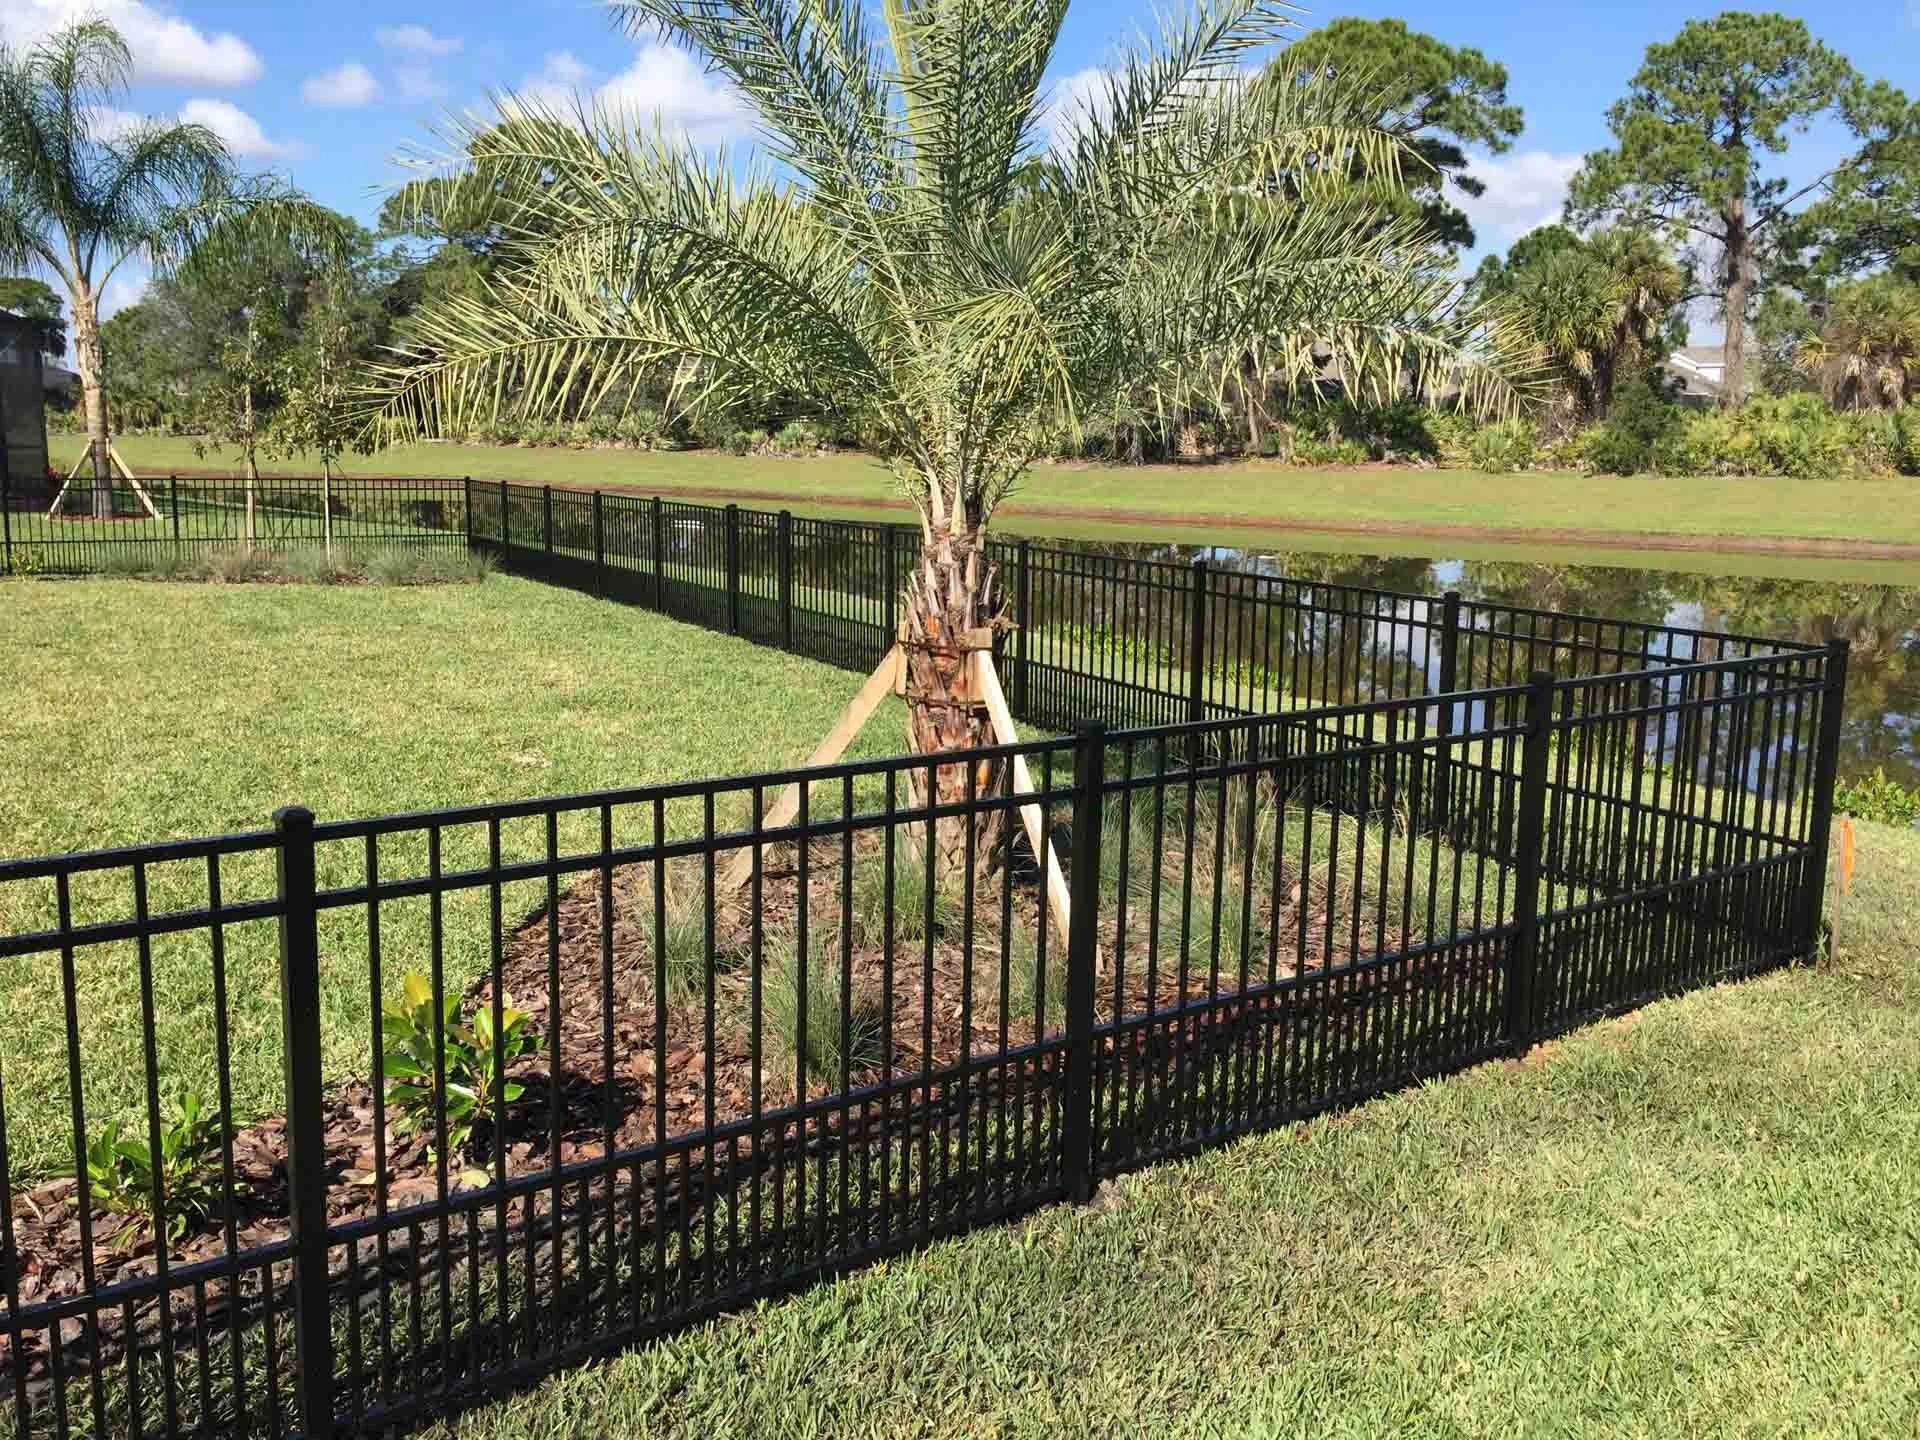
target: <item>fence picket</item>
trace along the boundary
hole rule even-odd
[[[307,809],[292,805],[275,813],[281,1002],[284,1059],[290,1232],[294,1249],[294,1324],[297,1397],[303,1436],[324,1440],[334,1432],[334,1359],[329,1274],[326,1131],[323,1101],[314,815]]]

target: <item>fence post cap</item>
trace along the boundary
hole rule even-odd
[[[314,811],[306,807],[295,803],[275,809],[272,817],[275,828],[282,831],[312,829],[316,822]]]

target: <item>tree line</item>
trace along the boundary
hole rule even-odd
[[[1837,410],[1902,410],[1920,383],[1920,108],[1782,16],[1731,12],[1685,24],[1673,40],[1654,44],[1606,119],[1612,143],[1588,156],[1572,184],[1565,217],[1481,262],[1452,308],[1509,317],[1545,382],[1527,406],[1542,442],[1595,431],[1578,456],[1605,469],[1652,462],[1655,441],[1677,429],[1664,362],[1702,311],[1719,316],[1724,350],[1719,402],[1816,393]],[[129,56],[112,27],[94,21],[0,60],[0,263],[38,272],[0,280],[0,305],[40,322],[52,354],[70,355],[82,382],[70,423],[100,438],[110,429],[186,431],[253,469],[257,455],[318,448],[323,458],[378,438],[336,416],[358,376],[398,352],[432,352],[414,317],[498,302],[492,287],[547,226],[565,225],[543,198],[516,192],[527,170],[513,155],[541,141],[541,116],[511,104],[484,130],[463,137],[464,174],[418,181],[391,197],[371,231],[272,182],[239,176],[218,138],[197,126],[149,122],[129,135],[101,134],[93,117],[124,88]],[[1268,63],[1262,86],[1342,91],[1341,115],[1395,142],[1371,160],[1361,146],[1342,155],[1343,178],[1368,197],[1365,224],[1416,239],[1432,269],[1476,243],[1464,202],[1482,193],[1471,155],[1508,151],[1524,127],[1501,63],[1393,20],[1341,19],[1299,36]],[[1037,419],[1032,451],[1136,459],[1234,449],[1330,459],[1394,453],[1394,417],[1355,413],[1366,379],[1342,374],[1325,353],[1315,373],[1252,345],[1170,403],[1164,386],[1120,386],[1093,411]],[[589,366],[547,412],[443,415],[438,428],[461,438],[526,443],[705,444],[767,450],[883,440],[867,416],[820,412],[802,386],[722,403],[681,356],[664,356],[605,385]],[[158,266],[144,299],[99,322],[100,295],[118,267],[137,254]],[[1042,208],[1061,171],[1057,152],[1009,168],[1011,203]],[[1797,136],[1817,122],[1848,140],[1817,172],[1791,172]],[[1270,162],[1247,180],[1298,200],[1304,171]],[[1346,419],[1314,409],[1331,394],[1349,401]],[[1434,458],[1446,458],[1444,422],[1425,437]]]

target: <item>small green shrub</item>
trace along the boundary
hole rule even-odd
[[[1041,964],[1041,952],[1036,936],[1023,925],[1016,925],[1006,946],[1004,962],[1007,966],[1008,1012],[1010,1016],[1038,1018],[1047,1029],[1065,1026],[1067,1011],[1065,949],[1050,936],[1044,970]]]
[[[437,1113],[444,1104],[447,1142],[450,1155],[465,1151],[477,1124],[499,1124],[507,1107],[522,1096],[525,1087],[506,1077],[511,1064],[534,1051],[538,1039],[525,1012],[512,1008],[511,997],[502,995],[501,1028],[495,1033],[491,1001],[478,1001],[469,1015],[463,1016],[458,994],[445,995],[440,1015],[442,1045],[436,1055],[431,982],[416,972],[405,975],[401,999],[382,1008],[383,1064],[389,1102],[399,1110],[396,1128],[400,1133],[435,1133]],[[436,1089],[436,1072],[445,1090]]]
[[[201,570],[206,579],[215,583],[247,583],[271,578],[275,572],[272,554],[266,551],[242,546],[212,550],[206,556]]]
[[[153,557],[146,543],[136,543],[115,545],[109,548],[100,564],[100,573],[107,576],[122,577],[146,576],[153,572]]]
[[[1468,460],[1474,468],[1488,474],[1500,474],[1527,469],[1533,462],[1536,440],[1535,427],[1531,421],[1523,418],[1512,418],[1481,429],[1474,434],[1468,445]]]
[[[772,438],[769,446],[775,453],[785,455],[800,455],[813,454],[824,448],[825,439],[821,431],[810,421],[793,421],[783,426]]]
[[[785,1058],[788,1072],[802,1064],[809,1080],[835,1084],[843,1070],[855,1077],[883,1063],[887,1018],[873,986],[859,977],[848,979],[837,956],[837,937],[829,935],[817,942],[815,958],[802,967],[794,938],[786,936],[763,979],[764,1012],[771,1034]]]
[[[929,882],[923,836],[911,842],[905,831],[895,831],[892,838],[893,862],[891,937],[895,946],[924,940],[929,932]],[[851,922],[856,943],[876,949],[884,947],[889,936],[887,874],[884,854],[858,856],[851,884]],[[937,865],[931,892],[931,931],[936,936],[950,929],[959,919],[959,903]]]
[[[211,1207],[215,1197],[215,1168],[225,1130],[217,1113],[197,1089],[182,1086],[171,1095],[170,1114],[160,1127],[158,1173],[164,1196],[164,1229],[169,1242],[178,1242]],[[85,1149],[86,1176],[93,1202],[109,1212],[139,1217],[143,1223],[124,1226],[115,1238],[116,1248],[129,1248],[143,1235],[155,1234],[154,1193],[156,1162],[148,1142],[123,1136],[119,1121],[107,1121]]]
[[[1820,396],[1806,392],[1777,396],[1757,396],[1734,410],[1689,414],[1675,430],[1654,443],[1654,467],[1668,475],[1776,475],[1803,478],[1852,473],[1862,468],[1856,453],[1856,434],[1848,418],[1835,413]]]
[[[406,549],[396,548],[383,548],[369,551],[359,562],[358,566],[372,583],[385,585],[404,586],[423,583],[426,557]]]
[[[1909,787],[1888,778],[1881,767],[1873,776],[1836,785],[1834,807],[1859,819],[1910,826],[1920,822],[1920,787]]]
[[[650,979],[655,973],[651,954],[658,938],[668,1003],[680,1006],[704,997],[709,964],[705,882],[696,872],[668,863],[661,870],[658,899],[655,893],[656,874],[650,866],[625,904],[627,921],[642,935],[649,957],[643,971]],[[711,962],[715,972],[731,968],[740,957],[733,941],[735,908],[722,902],[714,917],[715,944]]]
[[[45,573],[48,563],[45,554],[39,548],[28,545],[20,545],[12,548],[10,573],[22,577],[36,577]]]
[[[323,547],[307,547],[284,553],[278,557],[278,567],[285,577],[296,582],[314,584],[333,584],[347,577],[352,572],[336,560],[329,558]]]

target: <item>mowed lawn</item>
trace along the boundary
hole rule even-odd
[[[1114,1183],[1087,1209],[1056,1208],[574,1372],[435,1431],[444,1440],[557,1440],[573,1436],[1147,1437],[1910,1436],[1920,1431],[1920,836],[1866,825],[1837,964],[1688,995],[1586,1030],[1534,1053]]]
[[[276,807],[297,801],[330,820],[788,767],[807,755],[859,687],[859,676],[533,582],[495,576],[482,583],[421,588],[187,584],[131,581],[1,581],[0,859],[266,828]],[[10,1159],[17,1173],[48,1175],[73,1165],[57,955],[0,960],[1,1041]],[[81,948],[79,1014],[89,1123],[143,1114],[138,957],[129,944]],[[273,927],[257,921],[227,929],[236,1106],[246,1119],[278,1109],[282,1079]],[[209,946],[198,932],[154,942],[157,1037],[163,1078],[215,1089]],[[353,912],[336,912],[335,935],[323,937],[324,1022],[330,1073],[369,1073],[365,931]],[[482,891],[449,897],[442,959],[453,986],[487,964],[488,917]],[[416,901],[382,907],[387,989],[432,963],[428,913]],[[51,928],[58,920],[51,882],[0,884],[0,935]],[[124,868],[74,882],[75,922],[129,917],[131,880]],[[204,868],[174,864],[150,870],[152,912],[206,904]],[[270,857],[262,852],[223,863],[225,899],[272,893]],[[890,754],[904,747],[904,712],[887,711],[867,727],[854,754]],[[465,826],[444,835],[448,871],[485,862],[484,827]],[[356,846],[321,851],[322,886],[361,883],[365,872]],[[383,875],[421,874],[418,836],[383,851]],[[538,821],[506,832],[507,859],[540,853]],[[591,811],[561,831],[566,848],[596,843]],[[539,901],[531,885],[507,892],[510,921]],[[617,840],[633,841],[645,818],[622,810]]]
[[[726,1436],[1909,1435],[1920,1423],[1920,867],[1920,836],[1865,826],[1836,963],[1668,1001],[1504,1063],[1115,1183],[1091,1209],[1056,1208],[585,1368],[440,1427],[447,1440],[589,1435]],[[793,760],[829,725],[858,678],[648,616],[508,578],[428,590],[203,587],[118,581],[0,583],[9,622],[0,636],[0,855],[256,825],[288,798],[337,816],[736,770]],[[56,1158],[66,1103],[52,971],[10,961],[0,1042],[14,1160]],[[125,1102],[138,1064],[126,949],[109,947],[84,971],[87,1037],[106,1069],[87,1083],[101,1111]],[[279,1082],[270,938],[235,947],[235,1006],[260,1044],[239,1052],[248,1103],[268,1104]],[[166,1058],[190,1059],[205,962],[186,952],[162,961]],[[347,1066],[366,1014],[348,952],[330,956],[329,1064]],[[898,745],[895,715],[862,740],[868,753]],[[408,931],[396,918],[391,962],[405,963]]]
[[[1502,531],[1551,529],[1618,533],[1832,539],[1920,543],[1920,508],[1912,505],[1912,478],[1773,479],[1740,477],[1587,476],[1567,473],[1483,474],[1474,471],[1377,468],[1306,470],[1266,461],[1133,467],[1077,463],[1035,466],[1001,512],[1003,529],[1120,517],[1181,519],[1228,517],[1280,527],[1399,525]],[[672,452],[549,449],[431,444],[402,448],[354,460],[347,473],[454,476],[580,486],[626,486],[648,493],[723,493],[748,503],[813,511],[872,514],[838,501],[898,501],[888,467],[849,451],[792,460],[704,451]],[[199,457],[187,437],[135,437],[117,442],[132,465],[154,473],[215,467],[232,462]],[[54,437],[54,457],[64,470],[80,452],[78,437]],[[265,465],[281,473],[315,473],[313,462],[295,459]]]

